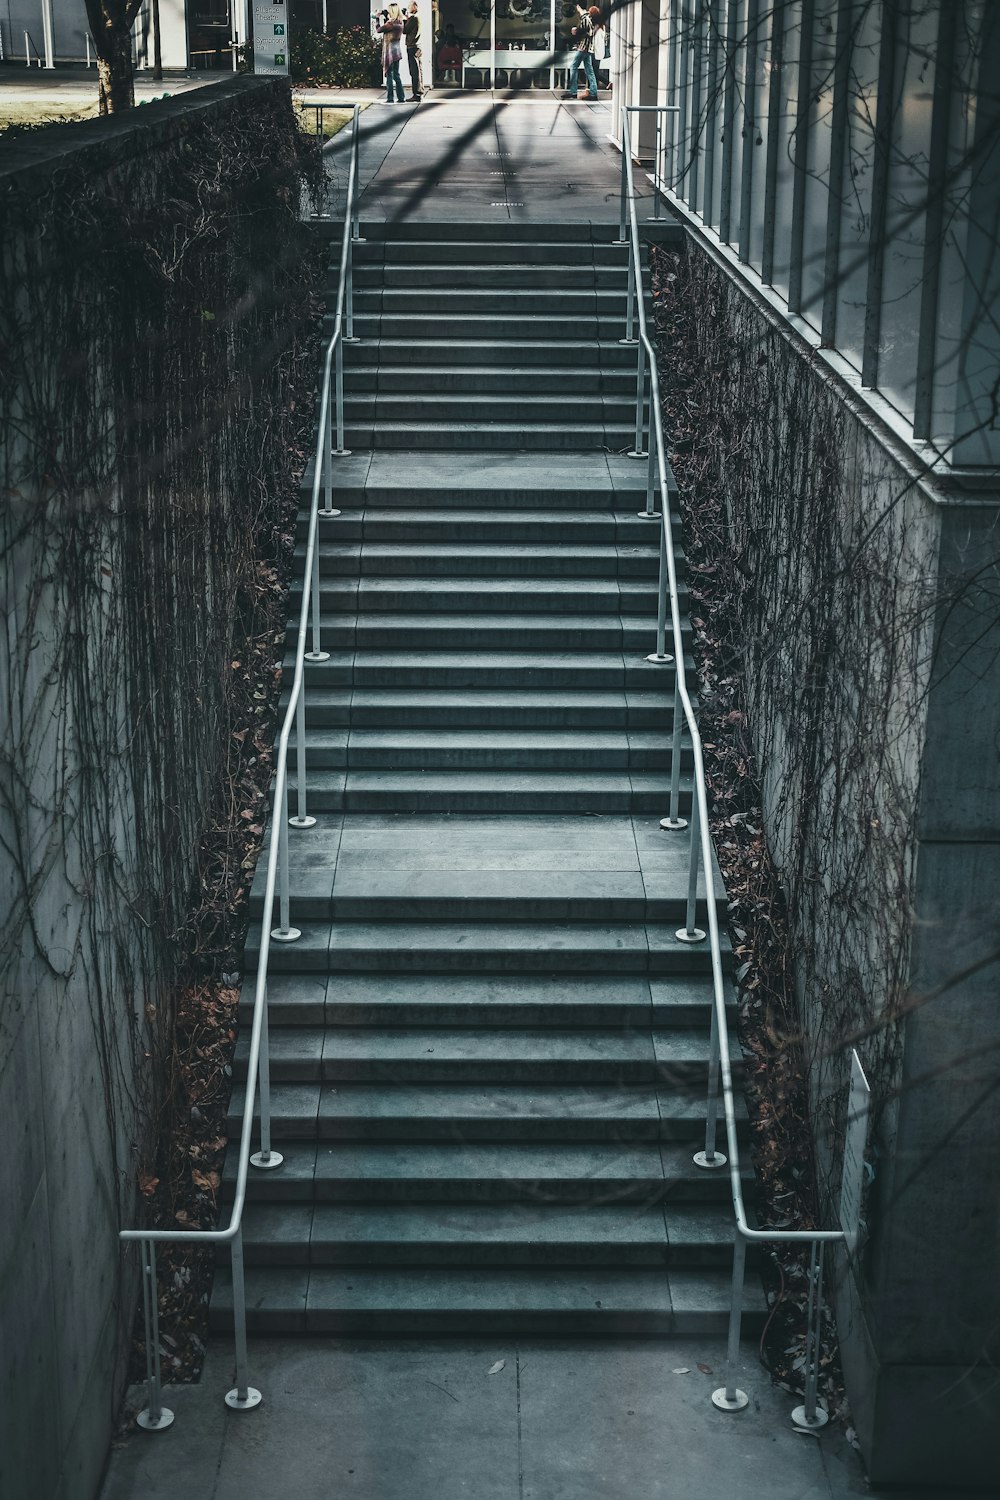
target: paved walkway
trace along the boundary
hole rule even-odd
[[[252,1413],[230,1413],[221,1400],[232,1379],[230,1338],[214,1340],[200,1385],[166,1389],[165,1399],[178,1418],[171,1430],[154,1436],[135,1432],[113,1450],[102,1500],[228,1500],[246,1496],[326,1500],[351,1494],[371,1500],[604,1500],[662,1497],[708,1500],[841,1500],[867,1491],[856,1457],[838,1428],[819,1436],[794,1432],[789,1420],[792,1397],[772,1387],[749,1347],[741,1383],[753,1393],[750,1408],[732,1417],[716,1411],[709,1400],[723,1363],[718,1341],[394,1341],[252,1340],[251,1379],[263,1390],[264,1404]],[[364,217],[414,216],[484,222],[614,219],[619,161],[606,139],[611,117],[606,105],[570,106],[551,98],[506,102],[478,94],[414,107],[374,105],[365,111],[361,161]],[[333,182],[343,184],[343,146],[335,140],[328,154]]]
[[[664,1500],[842,1500],[868,1492],[854,1454],[839,1432],[803,1436],[787,1419],[793,1401],[751,1364],[743,1377],[755,1394],[751,1407],[736,1416],[719,1413],[709,1401],[724,1352],[719,1346],[663,1343],[387,1341],[312,1341],[254,1341],[252,1372],[266,1399],[254,1412],[230,1413],[221,1399],[230,1375],[228,1346],[212,1350],[200,1385],[167,1389],[166,1399],[177,1421],[162,1434],[136,1433],[114,1449],[102,1500],[276,1500],[342,1500]]]
[[[463,92],[444,97],[438,91],[419,105],[372,103],[362,114],[359,159],[363,189],[362,214],[370,218],[441,218],[443,213],[457,221],[516,222],[614,222],[619,207],[621,157],[610,142],[611,108],[605,101],[591,105],[560,101],[555,95],[508,100],[499,94]],[[347,130],[333,140],[327,152],[335,212],[346,181],[345,158]],[[651,192],[643,175],[636,173],[636,190]],[[309,95],[341,104],[348,95]],[[652,199],[639,207],[640,218],[650,211]]]

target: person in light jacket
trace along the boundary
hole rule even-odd
[[[387,103],[393,103],[393,87],[396,92],[396,102],[406,102],[399,69],[402,60],[404,24],[402,14],[398,3],[391,3],[388,8],[386,20],[379,28],[382,34],[382,65],[386,81],[387,95]]]

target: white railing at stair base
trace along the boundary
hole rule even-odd
[[[750,1227],[743,1198],[718,914],[714,897],[713,865],[704,765],[700,736],[687,685],[680,609],[671,527],[670,498],[677,488],[666,457],[656,355],[647,333],[641,286],[641,265],[634,190],[631,175],[630,108],[623,111],[623,173],[628,171],[627,211],[630,255],[628,338],[631,342],[632,294],[637,285],[641,290],[634,300],[637,316],[641,394],[644,357],[649,367],[649,485],[646,515],[652,511],[652,479],[654,468],[660,497],[660,569],[658,599],[657,649],[648,659],[666,664],[672,659],[665,652],[665,616],[669,600],[675,672],[670,813],[660,824],[666,830],[682,830],[688,823],[678,816],[679,774],[682,726],[686,722],[691,742],[694,772],[686,926],[675,934],[683,942],[705,942],[707,933],[695,925],[698,877],[703,874],[708,945],[710,949],[713,990],[705,1146],[693,1157],[696,1165],[707,1170],[725,1168],[727,1156],[717,1150],[718,1097],[720,1073],[735,1233],[725,1385],[712,1392],[713,1403],[723,1411],[741,1410],[750,1398],[735,1385],[739,1351],[747,1242],[808,1243],[811,1247],[804,1403],[791,1413],[797,1427],[821,1428],[828,1419],[817,1398],[824,1245],[845,1240],[842,1230],[761,1230]],[[643,424],[637,418],[637,435]]]
[[[138,1229],[120,1230],[120,1240],[140,1242],[146,1346],[147,1406],[136,1419],[145,1430],[164,1430],[173,1423],[173,1413],[162,1405],[156,1277],[156,1244],[163,1241],[190,1245],[231,1244],[236,1383],[224,1399],[231,1409],[246,1410],[258,1405],[262,1395],[248,1383],[242,1220],[250,1163],[263,1170],[279,1167],[283,1157],[271,1149],[267,999],[267,971],[271,939],[290,942],[300,935],[289,922],[288,825],[308,826],[315,821],[306,814],[304,662],[327,659],[320,646],[318,532],[318,518],[339,515],[332,505],[332,456],[347,454],[344,446],[343,361],[342,344],[353,339],[353,247],[359,236],[359,210],[357,202],[359,105],[354,106],[340,263],[340,278],[333,332],[325,354],[301,604],[292,688],[279,737],[275,765],[274,808],[267,855],[266,880],[234,1200],[228,1226],[214,1230],[183,1231]],[[297,782],[297,815],[288,818],[288,750],[293,721],[296,728]],[[261,1151],[250,1155],[256,1089],[259,1079]],[[277,885],[279,892],[280,926],[269,930]],[[334,410],[331,414],[331,378],[336,358]],[[313,650],[304,651],[311,615]],[[319,508],[321,479],[325,497],[324,509]],[[338,449],[332,447],[334,424]]]

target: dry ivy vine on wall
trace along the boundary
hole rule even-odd
[[[755,1167],[761,1187],[760,1222],[775,1228],[825,1226],[840,1163],[837,1149],[846,1113],[846,1039],[855,1035],[877,1097],[892,1098],[898,1068],[896,1015],[906,993],[922,702],[927,676],[929,619],[912,516],[872,448],[864,452],[853,420],[703,254],[653,250],[654,300],[670,457],[679,485],[715,846],[727,886]],[[771,1370],[793,1388],[801,1387],[806,1261],[783,1247],[770,1255],[772,1315],[762,1341]],[[835,1407],[842,1396],[834,1334],[823,1348],[821,1390]]]
[[[141,116],[126,147],[91,125],[63,128],[59,144],[80,143],[37,173],[8,174],[2,186],[5,233],[0,259],[0,413],[3,427],[0,574],[7,610],[0,737],[0,840],[12,897],[0,921],[0,1040],[12,1038],[30,1006],[67,1014],[90,1035],[104,1097],[83,1101],[103,1130],[93,1169],[107,1200],[107,1234],[138,1218],[137,1188],[145,1192],[153,1222],[185,1224],[214,1217],[214,1167],[206,1144],[189,1133],[200,1108],[187,1094],[227,1061],[199,1058],[199,1007],[233,1006],[218,976],[234,966],[255,841],[262,825],[296,488],[309,428],[318,316],[319,251],[298,216],[302,179],[317,182],[318,157],[296,128],[287,92],[259,83],[186,117]],[[122,1335],[132,1320],[130,1271],[117,1292]],[[164,1256],[164,1282],[190,1281],[189,1266]],[[180,1153],[153,1161],[158,1138],[176,1137]]]

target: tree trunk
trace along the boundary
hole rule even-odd
[[[162,81],[163,76],[160,27],[159,0],[152,0],[151,15],[154,51],[153,80]]]
[[[87,13],[98,62],[99,104],[101,116],[135,107],[131,41],[131,28],[142,0],[86,0]]]

